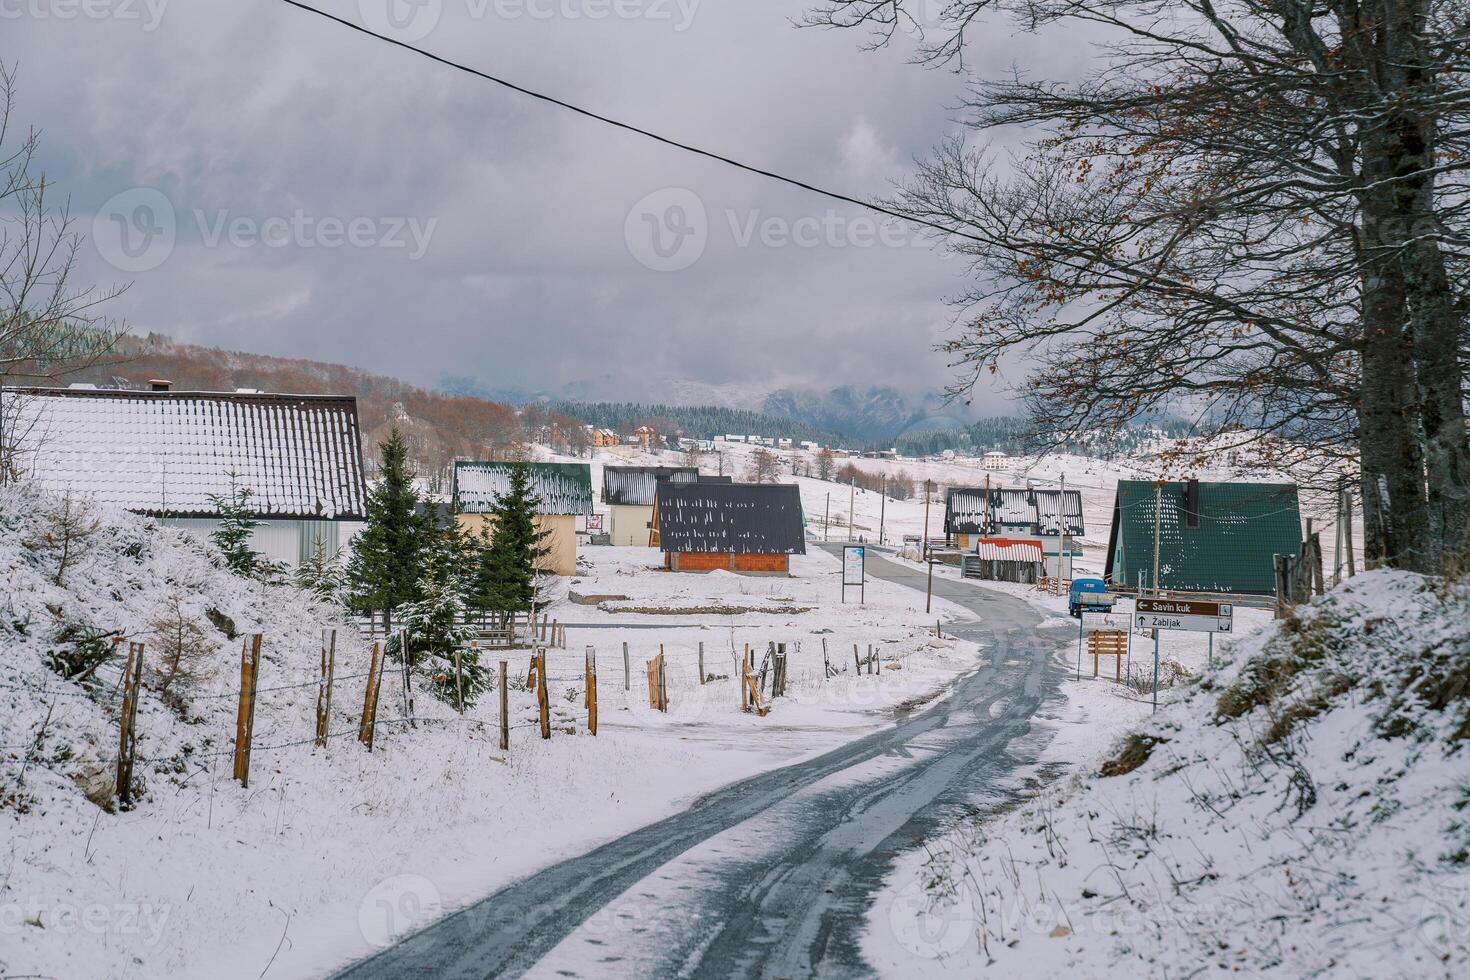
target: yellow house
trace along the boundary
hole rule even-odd
[[[603,499],[608,508],[610,525],[607,529],[613,546],[632,547],[652,547],[658,543],[652,539],[653,516],[658,484],[663,481],[692,484],[700,479],[696,467],[649,467],[604,465],[603,470]]]
[[[531,487],[538,499],[537,529],[546,533],[545,546],[550,550],[541,563],[541,571],[566,576],[576,575],[576,519],[593,512],[590,465],[585,463],[529,463],[460,461],[455,464],[453,493],[459,510],[457,518],[461,525],[476,535],[493,519],[490,512],[499,498],[509,490],[511,475],[516,464],[527,466]]]

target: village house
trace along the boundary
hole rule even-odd
[[[634,438],[641,447],[646,450],[656,449],[662,446],[662,440],[657,431],[650,426],[644,425],[636,428],[634,432]]]
[[[534,463],[521,464],[528,468],[532,491],[539,501],[537,508],[537,528],[547,534],[542,545],[550,550],[540,564],[541,571],[564,576],[576,575],[577,547],[577,518],[594,513],[590,465],[585,463]],[[475,535],[490,522],[490,512],[498,500],[508,492],[515,462],[458,461],[454,469],[453,496],[461,525]]]
[[[1081,493],[1076,490],[1015,488],[951,487],[946,496],[945,534],[958,549],[967,550],[986,538],[1035,542],[1042,550],[1045,575],[1070,580],[1073,560],[1082,554],[1076,539],[1084,533]]]
[[[698,481],[698,470],[692,467],[603,466],[603,501],[608,511],[610,545],[626,547],[652,547],[652,527],[658,485],[664,481],[689,483]]]
[[[755,574],[789,574],[791,554],[805,554],[805,526],[799,488],[793,485],[769,485],[699,482],[694,484],[665,482],[659,484],[653,529],[667,569],[674,571],[728,571]]]
[[[992,450],[985,453],[982,457],[982,467],[988,470],[1005,470],[1010,464],[1010,457],[1004,452],[996,450]]]
[[[993,537],[978,539],[974,551],[961,556],[962,576],[986,580],[1036,584],[1046,568],[1041,544],[1033,539],[1013,539]]]
[[[270,562],[292,567],[311,555],[319,543],[329,556],[343,549],[365,520],[367,487],[363,466],[356,398],[339,396],[173,391],[167,381],[154,381],[149,391],[86,388],[6,390],[0,393],[6,455],[16,470],[56,494],[69,494],[207,535],[221,526],[221,502],[229,502],[238,490],[251,492],[245,507],[259,522],[249,546]]]
[[[1216,593],[1272,594],[1275,590],[1275,555],[1298,555],[1303,541],[1297,486],[1290,484],[1182,481],[1163,482],[1122,480],[1118,482],[1104,576],[1115,586]],[[1155,583],[1156,549],[1158,575]]]
[[[606,428],[594,428],[589,426],[591,443],[594,447],[601,448],[615,446],[622,444],[622,438],[616,431]]]

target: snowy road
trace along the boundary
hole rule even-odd
[[[928,709],[903,715],[897,724],[813,759],[750,778],[698,800],[690,809],[515,883],[338,974],[345,980],[400,980],[404,978],[567,977],[846,977],[872,974],[857,950],[867,910],[895,857],[939,833],[993,783],[1028,760],[1017,740],[1031,731],[1033,713],[1058,690],[1059,672],[1051,660],[1058,639],[1037,629],[1042,617],[1022,600],[979,589],[971,583],[935,578],[936,593],[973,611],[977,621],[952,625],[951,631],[985,644],[989,663],[959,680],[949,696]],[[923,572],[869,554],[869,575],[924,589]]]

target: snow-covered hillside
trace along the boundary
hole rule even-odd
[[[497,698],[484,696],[462,718],[415,679],[414,728],[405,722],[402,677],[390,668],[383,682],[374,752],[356,741],[370,648],[337,613],[295,589],[242,579],[222,568],[213,547],[178,530],[125,514],[72,509],[65,567],[59,530],[64,502],[27,488],[0,489],[0,976],[97,977],[239,977],[323,975],[450,910],[540,868],[675,812],[720,785],[828,750],[893,722],[895,706],[929,701],[977,663],[978,646],[933,635],[935,621],[953,615],[943,602],[925,616],[921,594],[871,582],[866,607],[841,606],[838,559],[821,552],[797,558],[791,578],[664,574],[652,549],[588,548],[582,574],[562,586],[550,614],[569,626],[569,648],[548,653],[554,738],[540,740],[524,649],[485,656],[509,661],[511,750],[499,751]],[[114,803],[121,663],[114,656],[83,677],[70,667],[89,650],[106,652],[111,634],[147,644],[145,686],[137,718],[137,803],[120,811]],[[741,712],[729,650],[792,643],[788,693],[764,719]],[[242,635],[265,635],[249,789],[231,778]],[[332,737],[324,749],[313,745],[320,630],[338,629]],[[202,651],[167,687],[155,672],[167,622],[191,622]],[[667,657],[671,707],[667,715],[649,709],[642,666],[661,650]],[[599,651],[599,735],[587,734],[582,666],[586,645]],[[881,676],[852,670],[853,644],[882,651]],[[844,673],[825,678],[823,640]],[[701,644],[714,681],[698,683]],[[624,688],[622,645],[630,648],[631,686]],[[621,596],[585,606],[571,601],[578,596]]]
[[[1470,636],[1470,588],[1382,570],[1360,576],[1287,620],[1236,645],[1232,661],[1182,689],[1178,699],[1113,746],[1060,739],[1078,773],[1056,784],[999,787],[980,818],[912,856],[874,908],[867,952],[875,966],[899,976],[1121,976],[1190,977],[1224,972],[1289,977],[1462,977],[1470,973]]]

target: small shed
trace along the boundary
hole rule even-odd
[[[715,483],[702,481],[694,484],[659,483],[654,529],[668,569],[674,571],[705,571],[722,570],[758,574],[788,574],[791,554],[805,554],[805,526],[799,488],[793,485]]]
[[[528,469],[532,489],[537,498],[538,529],[548,532],[544,544],[551,550],[542,563],[543,570],[554,574],[568,576],[576,574],[576,517],[593,514],[593,503],[590,465],[585,463],[522,463],[491,461],[457,461],[454,468],[453,493],[461,525],[476,534],[490,521],[490,513],[497,501],[509,491],[511,475],[516,466],[523,465]]]
[[[1117,587],[1158,587],[1169,590],[1270,595],[1275,589],[1274,555],[1299,553],[1302,541],[1298,488],[1294,484],[1182,481],[1124,481],[1118,481],[1104,577]],[[1158,583],[1154,582],[1155,547],[1158,552]]]
[[[993,538],[979,538],[973,552],[963,554],[961,558],[962,574],[966,577],[986,580],[1036,584],[1045,568],[1044,553],[1041,541],[1032,539]]]
[[[653,545],[652,534],[653,514],[658,484],[663,481],[690,483],[700,478],[696,467],[603,466],[603,502],[608,507],[610,543],[615,546],[632,547],[648,547]]]

